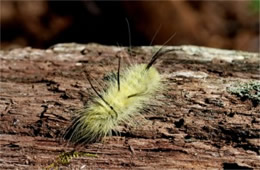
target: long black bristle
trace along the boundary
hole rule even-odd
[[[164,54],[166,53],[162,52],[161,52],[163,48],[165,45],[166,44],[171,40],[172,40],[172,38],[177,34],[175,33],[162,45],[156,53],[154,53],[154,55],[152,57],[151,61],[147,64],[146,69],[147,70],[153,65],[158,58]]]
[[[159,32],[161,28],[162,25],[160,24],[159,28],[157,29],[151,41],[149,46],[151,46],[152,45],[155,38]]]
[[[130,57],[132,55],[132,51],[131,38],[131,33],[130,26],[129,22],[127,18],[125,18],[127,24],[128,30],[129,46]]]
[[[111,108],[111,110],[113,110],[116,114],[117,116],[117,113],[111,105],[104,99],[102,95],[98,93],[98,92],[94,87],[91,81],[90,82],[90,78],[88,74],[86,74],[87,76],[86,77],[91,86],[91,87],[101,100]]]

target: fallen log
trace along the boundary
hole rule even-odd
[[[23,48],[6,51],[0,51],[1,65],[1,80],[0,89],[1,93],[0,108],[0,169],[18,169],[55,168],[94,169],[98,168],[117,169],[133,168],[148,169],[196,168],[200,169],[213,168],[245,168],[260,168],[259,148],[260,122],[260,74],[260,58],[260,54],[192,46],[168,46],[163,49],[170,51],[164,54],[158,61],[155,66],[165,78],[164,82],[167,86],[158,104],[150,106],[141,112],[146,118],[142,124],[133,127],[121,124],[119,134],[107,137],[104,141],[78,147],[61,140],[61,136],[69,125],[79,109],[87,103],[93,94],[91,87],[82,74],[85,70],[90,73],[99,88],[104,88],[104,80],[109,72],[116,72],[118,60],[116,56],[121,55],[123,59],[122,68],[131,63],[147,63],[152,55],[160,47],[134,47],[129,52],[128,48],[90,44],[58,44],[46,49]]]

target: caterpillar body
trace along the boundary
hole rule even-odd
[[[52,163],[45,168],[46,169],[50,170],[53,169],[59,169],[59,166],[64,165],[68,165],[71,161],[73,158],[84,157],[97,157],[97,155],[95,154],[83,152],[72,151],[70,152],[65,152],[61,153],[55,161],[55,162]]]
[[[65,134],[65,138],[74,143],[81,144],[87,143],[91,143],[99,140],[108,135],[111,135],[113,130],[114,132],[120,123],[129,123],[132,119],[138,115],[141,109],[152,100],[151,98],[161,89],[162,85],[161,76],[155,67],[152,66],[153,64],[160,55],[160,50],[158,50],[153,56],[151,60],[148,64],[136,64],[129,67],[123,70],[121,74],[119,73],[120,67],[120,58],[119,61],[119,65],[117,77],[109,80],[107,89],[100,93],[97,92],[91,83],[92,82],[88,79],[91,86],[98,96],[94,98],[92,103],[82,110],[79,116],[75,119],[71,125],[67,130]]]

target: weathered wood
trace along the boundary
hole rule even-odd
[[[67,165],[56,165],[64,168],[87,169],[106,168],[110,169],[121,168],[157,169],[188,168],[260,168],[259,148],[260,108],[257,96],[260,92],[256,90],[250,91],[250,95],[256,94],[255,99],[247,96],[238,97],[232,88],[235,84],[251,82],[260,89],[259,80],[259,65],[260,59],[259,54],[234,51],[221,50],[191,46],[165,47],[173,50],[160,58],[156,66],[164,76],[167,89],[162,97],[159,105],[147,108],[144,113],[147,120],[139,127],[129,127],[122,125],[120,132],[121,136],[107,137],[103,143],[97,143],[82,147],[67,146],[65,141],[60,140],[60,136],[64,130],[68,126],[76,111],[84,106],[92,93],[89,85],[82,75],[84,71],[90,72],[91,76],[99,82],[101,87],[103,79],[108,73],[117,69],[117,56],[119,52],[124,58],[125,67],[128,60],[137,63],[144,63],[148,61],[152,53],[159,47],[140,47],[134,48],[131,57],[127,52],[127,48],[111,47],[94,44],[83,45],[77,44],[58,44],[49,49],[45,50],[27,48],[8,51],[0,51],[1,64],[0,107],[1,114],[0,119],[0,169],[28,169],[43,168],[53,163],[60,154],[74,150],[96,154],[98,157],[82,156],[74,159]]]

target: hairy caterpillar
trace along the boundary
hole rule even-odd
[[[66,165],[70,163],[70,162],[73,158],[84,157],[97,157],[97,155],[95,154],[88,153],[84,152],[70,151],[72,152],[67,152],[61,153],[58,157],[55,162],[54,162],[45,168],[48,169],[59,169],[59,166],[62,165]]]
[[[91,104],[87,106],[73,122],[66,132],[64,138],[74,143],[78,144],[91,143],[99,140],[108,135],[112,135],[112,131],[116,131],[117,126],[121,123],[129,123],[135,116],[140,115],[140,110],[144,108],[144,106],[150,102],[156,93],[162,89],[162,78],[157,69],[152,66],[159,57],[166,52],[161,52],[164,45],[172,39],[175,35],[174,33],[164,44],[152,57],[152,58],[148,64],[136,64],[126,68],[120,75],[120,56],[119,59],[118,70],[116,78],[109,79],[107,90],[100,93],[93,86],[87,73],[87,77],[88,82],[97,95]],[[131,41],[129,37],[129,43],[131,44]],[[128,26],[130,25],[126,19]],[[130,28],[129,30],[129,36],[130,34]],[[131,52],[131,45],[130,49]]]
[[[74,143],[90,143],[99,140],[105,136],[110,135],[114,129],[115,130],[119,123],[131,121],[131,118],[135,117],[144,106],[150,101],[152,96],[159,90],[162,85],[161,80],[161,76],[157,70],[152,65],[160,55],[160,50],[154,54],[151,60],[148,64],[139,64],[133,65],[123,71],[121,76],[118,68],[117,79],[110,79],[108,83],[108,89],[100,94],[96,91],[88,77],[89,82],[93,89],[97,94],[98,96],[93,99],[94,102],[89,105],[86,109],[82,110],[81,114],[76,118],[72,124],[66,131],[65,138]],[[120,63],[119,66],[120,69]]]

